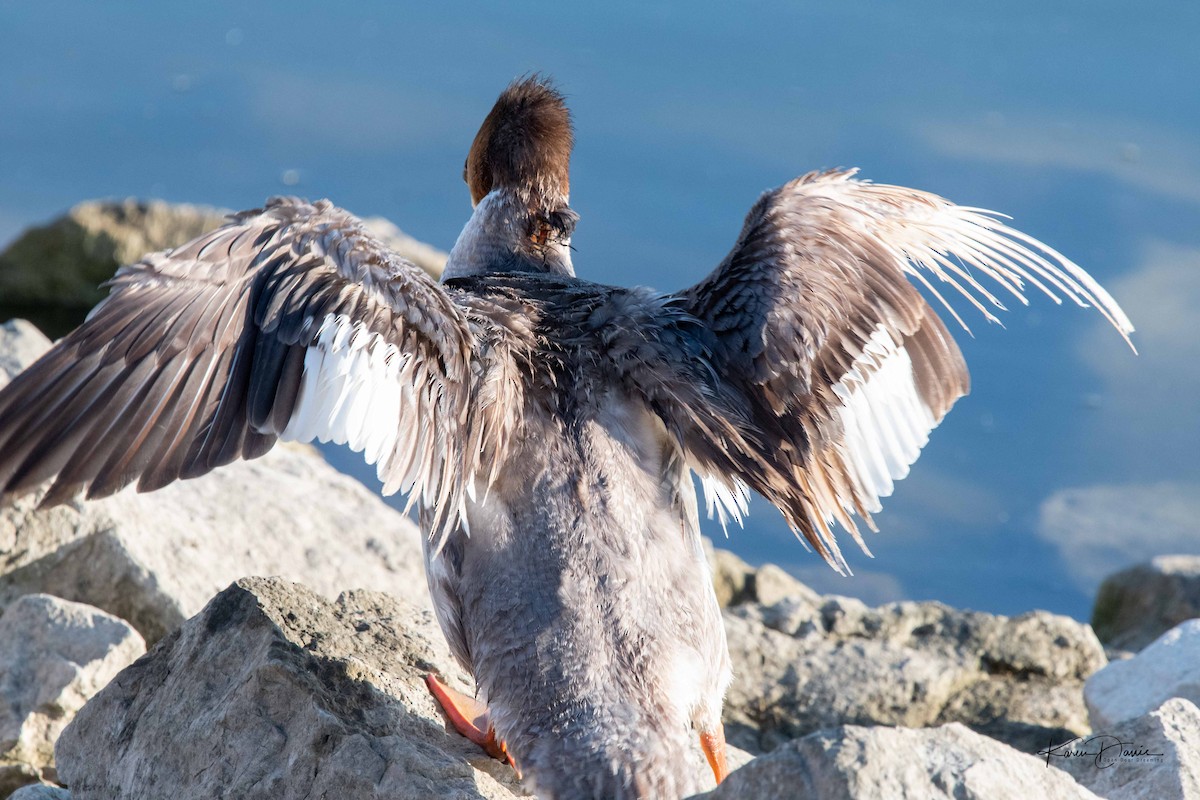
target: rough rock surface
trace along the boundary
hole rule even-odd
[[[795,594],[772,605],[746,604],[726,610],[726,624],[735,677],[726,701],[725,718],[730,741],[752,752],[767,752],[785,741],[840,724],[926,726],[958,721],[1027,753],[1034,752],[1050,737],[1069,738],[1090,730],[1081,697],[1082,681],[1106,663],[1101,645],[1086,625],[1041,611],[1013,618],[953,609],[938,603],[899,602],[871,609],[855,599],[834,596],[819,598],[810,593]]]
[[[1097,797],[1060,770],[1049,769],[1035,757],[1021,753],[956,723],[936,728],[921,729],[845,726],[822,731],[785,745],[731,774],[719,788],[694,800],[744,800],[748,798],[770,798],[774,800],[942,800],[994,800],[998,798],[1042,798],[1091,800]]]
[[[718,602],[723,607],[751,603],[771,605],[788,598],[800,598],[811,603],[819,603],[820,595],[776,565],[768,564],[755,568],[730,551],[714,547],[710,539],[704,537],[704,545],[708,558]]]
[[[1070,743],[1069,749],[1096,755],[1054,757],[1053,763],[1075,777],[1077,781],[1101,797],[1117,800],[1197,800],[1200,796],[1200,708],[1187,700],[1175,697],[1148,714],[1119,724],[1078,742]]]
[[[1131,659],[1113,662],[1089,678],[1084,688],[1084,697],[1093,727],[1098,731],[1105,731],[1120,722],[1142,716],[1171,698],[1180,697],[1200,705],[1200,619],[1182,623],[1166,633]]]
[[[447,728],[422,680],[436,670],[468,692],[464,677],[455,669],[430,613],[376,592],[349,591],[332,603],[303,587],[275,579],[243,579],[219,594],[196,616],[125,671],[82,710],[60,738],[57,749],[59,777],[76,800],[124,800],[172,797],[302,798],[507,798],[521,795],[514,772]]]
[[[767,563],[757,569],[748,583],[755,602],[763,606],[771,607],[783,601],[800,602],[811,604],[818,604],[822,602],[821,596],[778,566]]]
[[[35,325],[23,319],[15,319],[0,323],[0,389],[9,383],[10,379],[39,357],[50,346],[50,342]]]
[[[19,786],[53,776],[53,746],[59,734],[75,712],[121,670],[146,651],[142,637],[126,623],[95,608],[43,594],[25,595],[7,607],[0,617],[0,797],[4,797]]]
[[[48,309],[64,309],[68,313],[54,315],[51,320],[60,333],[80,322],[83,314],[107,294],[99,285],[111,277],[120,265],[135,262],[145,254],[178,245],[222,224],[228,212],[211,207],[131,199],[88,201],[75,206],[63,216],[44,225],[27,230],[0,253],[0,297],[6,307],[45,314]],[[364,221],[367,227],[396,251],[435,276],[440,275],[447,254],[410,236],[385,219],[375,217]]]
[[[236,582],[119,676],[78,714],[57,742],[58,775],[76,800],[187,797],[288,798],[505,798],[526,796],[514,772],[447,727],[424,683],[425,675],[436,672],[464,692],[473,686],[453,661],[431,613],[377,591],[351,591],[331,603],[301,585],[271,578],[249,578]],[[705,776],[708,769],[697,745],[690,768]],[[732,748],[729,763],[737,768],[750,757]]]
[[[31,784],[23,787],[10,796],[8,800],[71,800],[70,792],[60,787],[43,784]]]
[[[722,607],[754,601],[752,580],[755,572],[754,568],[730,551],[718,548],[714,548],[710,539],[704,538],[704,545],[712,574],[717,600]]]
[[[278,575],[303,582],[332,598],[348,587],[386,590],[420,605],[428,604],[419,532],[414,524],[360,484],[332,469],[309,447],[278,446],[260,460],[232,464],[196,480],[182,481],[144,496],[129,490],[103,500],[36,511],[37,493],[0,510],[0,608],[20,595],[41,591],[99,607],[130,622],[151,643],[194,614],[220,589],[244,575]],[[35,331],[23,330],[22,358],[35,354],[27,340],[36,337],[43,350],[49,343]]]
[[[1200,555],[1167,555],[1113,574],[1105,579],[1099,588],[1092,613],[1092,625],[1102,643],[1117,650],[1138,651],[1184,620],[1200,617]]]

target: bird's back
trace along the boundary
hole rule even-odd
[[[693,791],[703,768],[688,768],[699,756],[691,726],[696,719],[716,721],[729,672],[724,635],[698,531],[690,473],[662,421],[626,383],[625,340],[641,337],[628,313],[639,299],[573,279],[548,281],[535,276],[504,279],[504,292],[527,299],[531,318],[541,320],[525,381],[521,428],[490,491],[468,507],[469,530],[454,531],[441,553],[429,552],[430,585],[447,635],[486,696],[493,724],[541,796],[552,798],[597,797],[678,797]]]

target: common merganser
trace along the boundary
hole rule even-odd
[[[598,284],[575,277],[570,242],[577,216],[568,205],[572,126],[563,98],[546,80],[526,77],[503,91],[474,140],[464,170],[475,210],[451,252],[440,284],[366,232],[357,218],[325,201],[277,198],[184,245],[121,268],[87,320],[0,392],[0,493],[11,497],[49,484],[41,505],[110,494],[135,481],[143,492],[266,452],[278,440],[345,442],[376,466],[387,493],[408,492],[424,530],[427,574],[438,618],[455,656],[477,681],[479,698],[463,697],[432,676],[428,684],[456,728],[519,768],[529,788],[546,799],[680,798],[701,788],[696,737],[718,781],[726,774],[721,708],[731,673],[725,635],[701,541],[693,473],[701,476],[710,514],[741,520],[751,490],[763,495],[835,570],[848,570],[832,531],[835,521],[866,551],[859,531],[910,468],[931,431],[969,386],[964,360],[942,321],[910,281],[939,278],[990,318],[1001,302],[976,275],[1026,303],[1022,282],[1098,309],[1127,340],[1134,328],[1115,301],[1080,266],[983,210],[961,207],[929,193],[857,180],[853,171],[811,172],[761,196],[730,253],[707,278],[672,295]]]

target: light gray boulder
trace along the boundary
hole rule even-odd
[[[235,583],[113,681],[76,718],[58,741],[59,777],[77,800],[182,797],[423,799],[526,797],[513,770],[447,728],[423,681],[427,673],[436,673],[469,694],[474,686],[454,662],[430,612],[378,592],[352,591],[330,603],[303,586],[275,579],[249,578]],[[690,768],[707,777],[708,769],[697,745]],[[751,756],[730,747],[730,767],[745,765]]]
[[[1052,750],[1051,761],[1099,796],[1113,800],[1197,800],[1200,796],[1200,709],[1187,699],[1173,698],[1147,714],[1115,725],[1082,740],[1067,742]]]
[[[821,596],[777,565],[766,563],[757,569],[749,582],[752,588],[754,602],[770,608],[782,602],[817,604],[821,603]]]
[[[719,788],[694,800],[744,800],[751,797],[775,800],[995,800],[999,798],[1049,798],[1055,800],[1095,800],[1096,796],[1060,770],[1048,769],[1043,762],[956,723],[935,728],[921,729],[845,726],[822,731],[786,744],[731,774]]]
[[[714,547],[711,539],[705,538],[704,542],[718,603],[723,607],[752,603],[764,605],[773,605],[788,598],[801,599],[811,604],[817,604],[820,598],[818,594],[781,568],[773,564],[765,564],[757,568],[753,567],[731,551]]]
[[[721,607],[754,601],[752,582],[755,569],[731,551],[714,547],[712,541],[705,536],[703,542],[708,559],[717,600]]]
[[[331,598],[348,587],[386,590],[420,606],[429,604],[418,527],[355,480],[332,469],[310,446],[278,445],[262,459],[231,464],[196,480],[180,481],[150,494],[137,494],[132,488],[106,499],[38,511],[36,492],[0,509],[0,608],[20,596],[40,591],[98,607],[130,622],[151,643],[197,612],[218,591],[244,575],[278,575],[304,582]],[[9,354],[20,353],[20,367],[50,346],[44,336],[28,327],[10,324],[3,329],[11,333]]]
[[[213,797],[264,798],[351,797],[363,799],[508,798],[522,795],[514,772],[465,739],[449,731],[423,682],[426,674],[437,671],[462,691],[472,691],[464,675],[455,667],[430,613],[379,592],[352,591],[331,602],[302,586],[274,579],[243,579],[219,594],[199,613],[116,678],[79,713],[57,742],[58,775],[75,800],[158,800],[165,797]]]
[[[77,711],[121,670],[146,651],[143,638],[125,622],[95,608],[44,594],[25,595],[8,606],[0,617],[0,796],[5,796],[19,786],[53,776],[53,747],[57,737]]]
[[[726,610],[726,626],[734,668],[734,680],[726,700],[725,719],[731,741],[752,752],[763,752],[822,728],[845,724],[927,726],[956,721],[1031,753],[1052,737],[1067,738],[1090,730],[1081,694],[1083,679],[1105,664],[1104,651],[1089,627],[1064,617],[1038,611],[1015,618],[953,609],[938,603],[895,603],[873,608],[849,597],[818,597],[803,591],[771,605],[743,604]]]
[[[1131,659],[1113,662],[1089,678],[1084,686],[1084,697],[1093,727],[1098,731],[1104,731],[1123,721],[1139,717],[1158,707],[1169,698],[1181,697],[1195,704],[1200,703],[1200,619],[1185,621],[1161,636]]]
[[[1102,643],[1117,650],[1138,651],[1181,622],[1200,616],[1200,555],[1164,555],[1109,576],[1101,584],[1093,607],[1092,625]]]
[[[4,387],[13,377],[43,354],[50,346],[50,342],[35,325],[23,319],[15,319],[0,323],[0,388]]]

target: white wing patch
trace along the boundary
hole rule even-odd
[[[910,356],[881,325],[876,330],[850,370],[832,390],[843,402],[837,410],[844,429],[844,439],[839,449],[859,486],[869,513],[881,511],[880,499],[891,495],[895,481],[905,477],[937,424],[934,414],[921,399],[917,389]],[[851,499],[838,497],[848,514],[854,512]]]
[[[911,357],[880,324],[850,368],[833,390],[842,403],[836,409],[845,435],[837,447],[854,483],[853,489],[869,514],[881,512],[881,499],[892,495],[895,482],[905,478],[938,423],[933,412],[920,397],[916,384]],[[708,517],[716,517],[725,530],[731,520],[742,526],[748,513],[749,487],[739,478],[733,477],[732,486],[713,474],[701,477]],[[835,498],[847,517],[856,513],[854,498],[840,495]],[[834,508],[817,508],[827,528],[839,517]],[[839,560],[840,554],[832,540],[828,544]]]
[[[741,478],[734,476],[732,480],[732,486],[724,482],[721,477],[713,475],[704,475],[702,481],[708,518],[712,519],[715,514],[728,537],[727,526],[730,519],[734,520],[740,527],[744,527],[744,518],[748,513],[750,491],[748,486]]]
[[[416,415],[404,414],[405,408],[413,405],[412,359],[382,337],[344,315],[331,315],[322,321],[312,345],[307,349],[301,385],[294,412],[281,436],[283,440],[332,442],[349,445],[355,452],[362,452],[368,463],[377,465],[377,474],[384,481],[400,440],[403,421],[413,426]],[[393,481],[384,494],[390,494],[402,487]],[[400,481],[406,489],[413,481]]]

